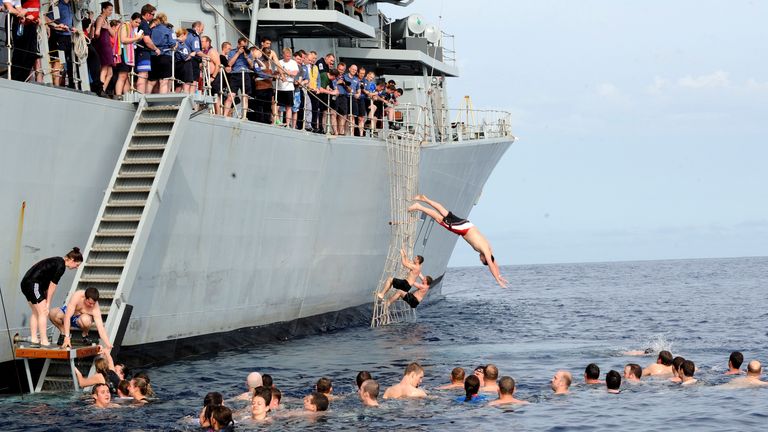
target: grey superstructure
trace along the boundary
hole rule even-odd
[[[283,323],[369,305],[386,257],[390,234],[389,172],[384,137],[334,137],[202,113],[186,120],[176,139],[177,150],[140,261],[132,264],[136,273],[129,295],[121,300],[134,307],[121,345],[127,349],[279,323]],[[73,91],[0,79],[0,139],[3,144],[0,159],[0,279],[10,334],[26,334],[30,310],[18,287],[21,276],[35,261],[86,245],[136,112],[136,105]],[[454,66],[436,59],[433,43],[425,50],[378,48],[383,41],[376,3],[363,6],[363,19],[336,11],[283,10],[258,11],[258,33],[293,35],[293,46],[337,53],[343,60],[381,66],[386,75],[408,86],[402,106],[409,102],[429,112],[430,138],[421,148],[419,189],[464,216],[470,212],[492,170],[514,139],[503,116],[472,126],[468,117],[451,127],[454,115],[444,109],[444,77],[455,75]],[[156,6],[171,17],[205,16],[215,39],[236,40],[223,21],[225,16],[247,31],[250,17],[228,3],[210,2],[222,15],[201,13],[210,5],[160,1]],[[423,222],[414,251],[427,257],[424,274],[443,275],[457,237],[430,222]],[[72,284],[73,272],[65,273],[51,307],[62,304]],[[5,327],[0,332],[0,361],[12,360]],[[299,20],[310,22],[317,12],[336,22],[301,26]],[[123,12],[140,8],[140,3],[123,2]],[[275,39],[289,46],[291,39]]]

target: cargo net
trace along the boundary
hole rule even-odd
[[[379,299],[377,294],[384,289],[384,285],[390,277],[404,277],[408,271],[401,264],[400,248],[404,249],[408,255],[412,256],[415,240],[415,234],[418,217],[407,211],[412,199],[418,192],[418,173],[420,150],[424,135],[418,127],[404,132],[390,132],[387,138],[390,174],[391,236],[386,263],[376,290],[373,294],[373,314],[370,327],[375,327],[412,320],[416,318],[415,310],[402,300],[397,300],[388,305],[388,301],[394,293],[390,289],[388,298]]]

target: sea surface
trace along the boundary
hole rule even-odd
[[[271,374],[284,395],[282,412],[266,424],[238,421],[237,430],[614,430],[665,431],[674,430],[721,431],[765,430],[768,426],[768,389],[725,389],[718,386],[729,380],[723,376],[731,350],[743,351],[746,363],[753,358],[768,364],[768,258],[719,259],[515,266],[502,267],[503,274],[512,282],[507,290],[496,286],[485,268],[452,268],[446,273],[442,300],[419,308],[417,321],[374,329],[360,327],[184,360],[147,370],[159,400],[146,406],[95,410],[87,399],[79,396],[45,395],[0,398],[0,430],[110,430],[198,430],[195,420],[207,391],[220,391],[228,399],[245,391],[245,376],[253,370]],[[622,351],[650,349],[668,349],[697,363],[699,383],[687,389],[659,379],[631,386],[623,382],[621,395],[607,394],[603,388],[582,385],[584,367],[593,361],[601,367],[601,379],[611,368],[622,373],[625,363],[651,364],[656,357],[628,357]],[[448,381],[451,369],[460,365],[469,373],[479,364],[496,363],[502,375],[511,375],[518,383],[517,397],[529,401],[530,405],[501,409],[481,405],[465,405],[453,401],[462,392],[434,390]],[[378,409],[360,407],[353,378],[359,370],[369,370],[384,388],[398,382],[406,365],[415,360],[427,369],[423,384],[430,397],[424,400],[386,401]],[[331,377],[336,398],[326,414],[311,416],[301,414],[301,399],[321,376]],[[570,370],[576,379],[570,395],[553,397],[548,383],[557,369]],[[232,403],[235,408],[245,408],[245,402]]]

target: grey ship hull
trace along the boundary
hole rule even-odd
[[[280,323],[295,324],[299,319],[363,307],[370,303],[386,258],[389,241],[389,177],[385,142],[366,138],[334,138],[246,122],[203,115],[194,118],[186,129],[130,297],[124,300],[134,307],[122,345],[131,352],[139,352],[141,347]],[[135,110],[132,105],[58,89],[0,80],[2,146],[0,204],[0,278],[9,328],[0,331],[0,340],[8,341],[6,332],[26,334],[29,310],[17,284],[27,268],[40,259],[65,253],[73,246],[85,244]],[[495,165],[512,142],[511,137],[427,146],[421,152],[419,190],[446,203],[456,214],[468,214]],[[430,223],[423,223],[415,252],[426,256],[424,274],[443,275],[458,237]],[[72,272],[66,273],[54,297],[54,306],[62,303],[72,281]],[[0,341],[0,361],[12,360],[9,343]],[[22,201],[27,205],[21,221]]]

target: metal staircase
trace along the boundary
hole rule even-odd
[[[187,94],[147,95],[139,101],[137,110],[100,208],[99,213],[84,251],[84,261],[76,273],[73,284],[67,297],[67,302],[76,290],[95,286],[99,291],[100,297],[99,301],[103,322],[113,345],[124,313],[132,286],[177,153],[182,129],[192,113],[192,99]],[[42,390],[57,390],[72,389],[72,372],[68,361],[47,359],[43,369]],[[73,346],[79,337],[73,330]],[[91,334],[97,334],[92,325]]]

